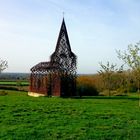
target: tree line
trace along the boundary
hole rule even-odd
[[[92,95],[98,95],[96,94],[105,95],[109,95],[107,96],[116,95],[127,95],[127,93],[134,92],[138,92],[139,94],[140,88],[140,43],[136,43],[135,45],[128,45],[128,46],[127,50],[123,51],[120,50],[116,51],[119,59],[122,60],[123,64],[118,69],[117,65],[110,62],[109,61],[105,64],[99,61],[100,69],[97,74],[90,76],[81,76],[77,78],[77,84],[79,89],[78,90],[79,92],[87,88],[88,87],[90,87],[90,89],[93,90]],[[124,66],[127,65],[128,69],[126,70],[124,70]],[[88,92],[84,91],[82,92],[88,94]]]

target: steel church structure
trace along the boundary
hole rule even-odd
[[[28,95],[33,96],[75,96],[76,94],[76,65],[77,59],[76,55],[72,52],[66,27],[64,19],[64,17],[62,23],[60,30],[56,46],[54,53],[50,56],[50,61],[48,62],[41,62],[31,68],[30,83],[30,85]]]

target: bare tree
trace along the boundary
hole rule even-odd
[[[136,82],[138,90],[138,93],[140,93],[140,42],[138,43],[137,43],[134,45],[130,44],[129,46],[128,44],[128,48],[127,51],[122,52],[120,51],[121,50],[117,51],[118,57],[119,59],[123,60],[125,64],[126,64],[130,67],[134,74],[134,79]],[[140,105],[140,100],[139,102],[139,107]]]
[[[5,60],[0,59],[0,73],[5,70],[8,66],[8,62]]]
[[[106,65],[102,64],[102,62],[99,63],[101,67],[101,70],[97,72],[102,76],[104,83],[104,84],[106,88],[108,91],[109,96],[112,94],[110,94],[112,79],[114,77],[112,77],[115,72],[119,72],[123,70],[123,66],[122,65],[120,69],[116,68],[117,65],[115,64],[110,64],[108,61]]]

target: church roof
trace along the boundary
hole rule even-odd
[[[44,71],[48,70],[46,71],[52,70],[60,68],[59,67],[57,64],[49,62],[41,62],[39,63],[33,67],[31,69],[32,73],[33,72],[37,71],[36,72],[40,71]]]
[[[51,55],[50,60],[50,62],[41,62],[36,65],[33,67],[31,69],[32,72],[38,72],[42,71],[42,72],[54,70],[63,70],[70,71],[70,69],[73,70],[77,69],[76,68],[76,56],[71,50],[70,44],[67,31],[65,23],[64,18],[63,18],[59,34],[58,39],[56,45],[55,52]]]

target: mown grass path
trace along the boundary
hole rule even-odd
[[[27,140],[58,140],[56,139],[65,140],[89,140],[87,139],[96,140],[140,140],[140,109],[138,106],[138,97],[114,97],[110,98],[104,97],[95,97],[79,99],[63,98],[51,98],[45,97],[35,98],[27,96],[27,92],[10,92],[5,96],[0,96],[0,139],[5,140],[9,139],[12,140],[20,140],[18,139]]]

